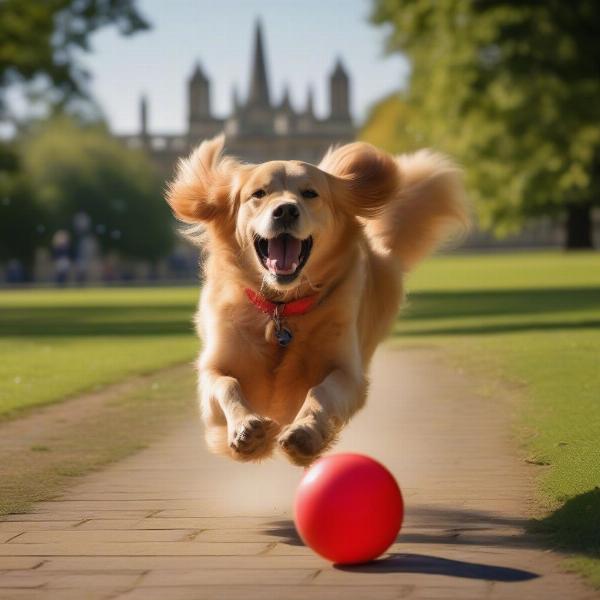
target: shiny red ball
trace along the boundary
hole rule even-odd
[[[396,539],[402,523],[404,508],[401,492],[393,476],[383,465],[371,458],[363,455],[347,453],[328,456],[319,459],[305,473],[296,492],[294,514],[296,527],[303,542],[324,558],[339,564],[351,564],[371,561],[385,552]]]

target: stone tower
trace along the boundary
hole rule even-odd
[[[146,95],[142,95],[140,98],[139,112],[140,122],[140,136],[145,140],[148,136],[148,104]]]
[[[330,118],[337,121],[350,121],[349,82],[349,77],[340,59],[338,59],[334,69],[330,77]]]
[[[253,58],[249,92],[247,100],[247,108],[270,108],[270,97],[265,59],[264,46],[261,21],[257,21],[255,27],[255,34]]]
[[[188,82],[188,115],[189,131],[190,135],[196,138],[201,138],[209,133],[207,127],[211,120],[210,95],[210,81],[202,69],[198,62]]]

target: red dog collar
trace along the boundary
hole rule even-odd
[[[269,300],[259,293],[249,288],[245,288],[245,292],[249,300],[260,310],[273,318],[278,318],[287,317],[305,314],[312,309],[315,304],[317,299],[317,295],[308,296],[286,303],[277,303]]]

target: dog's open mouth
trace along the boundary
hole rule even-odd
[[[301,240],[287,233],[283,233],[273,238],[269,239],[257,237],[255,241],[255,248],[262,265],[281,282],[291,281],[298,275],[308,259],[312,246],[312,237]]]

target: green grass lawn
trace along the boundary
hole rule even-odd
[[[30,432],[35,444],[26,438],[25,444],[3,452],[0,464],[0,515],[27,512],[33,503],[57,496],[79,476],[123,458],[151,444],[180,423],[197,418],[195,395],[195,372],[184,365],[148,375],[126,390],[109,390],[102,407],[85,411],[79,410],[77,419],[61,428],[49,427]]]
[[[518,432],[531,461],[550,466],[539,481],[540,514],[548,514],[537,522],[537,528],[550,534],[555,542],[575,553],[571,565],[600,586],[600,452],[600,254],[522,253],[514,254],[440,257],[427,262],[408,279],[409,298],[394,332],[401,343],[436,345],[462,364],[487,377],[490,395],[498,392],[497,382],[508,381],[518,397]],[[17,414],[28,408],[56,401],[127,377],[192,359],[198,346],[191,323],[198,288],[157,288],[149,289],[119,289],[0,291],[0,418]],[[183,388],[192,390],[191,378]]]
[[[395,331],[401,343],[434,345],[440,347],[456,360],[487,377],[490,395],[497,392],[496,381],[509,381],[518,396],[518,434],[531,461],[549,466],[539,480],[540,514],[549,514],[535,523],[535,528],[550,535],[553,542],[575,553],[571,565],[600,587],[600,416],[600,253],[535,253],[440,257],[425,264],[408,280],[409,298]]]
[[[0,418],[18,414],[25,409],[58,401],[81,392],[120,380],[129,375],[148,372],[192,359],[198,347],[191,320],[198,294],[198,287],[182,288],[40,290],[0,291]]]

